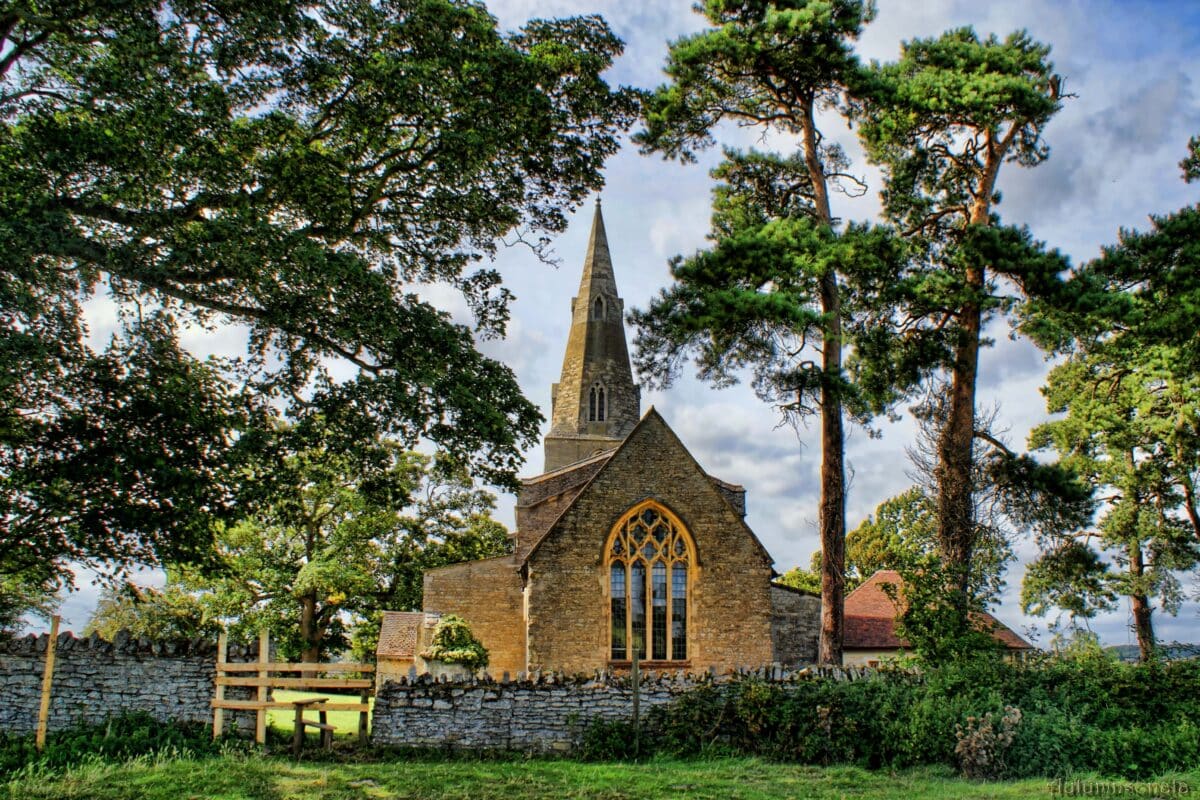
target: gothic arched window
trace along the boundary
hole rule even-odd
[[[597,298],[593,305],[593,319],[598,319],[596,320],[604,319],[605,313],[605,308],[603,298]]]
[[[606,393],[602,384],[597,383],[590,389],[589,398],[589,408],[588,421],[605,421],[607,414]]]
[[[651,500],[635,506],[615,527],[607,540],[605,564],[608,576],[610,623],[610,658],[615,661],[630,661],[636,651],[638,660],[685,661],[687,657],[689,602],[689,572],[695,561],[693,541],[680,521],[662,506]]]

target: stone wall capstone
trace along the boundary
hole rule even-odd
[[[202,639],[187,641],[154,641],[132,638],[125,632],[118,633],[111,642],[94,635],[78,639],[69,631],[58,635],[48,726],[49,731],[63,730],[79,722],[94,724],[126,712],[145,711],[157,719],[211,723],[217,643]],[[8,733],[27,734],[36,731],[48,634],[0,640],[0,729]],[[257,657],[257,645],[228,645],[228,661],[254,661]],[[240,731],[254,730],[254,713],[226,711],[227,731],[234,722]],[[237,698],[240,690],[248,700],[250,689],[228,689],[227,698]]]

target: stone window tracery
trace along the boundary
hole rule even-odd
[[[694,546],[689,534],[677,518],[659,504],[647,500],[627,513],[610,534],[605,551],[608,581],[610,632],[610,658],[615,661],[630,661],[636,652],[638,660],[667,661],[684,661],[688,658],[689,570],[694,559]]]

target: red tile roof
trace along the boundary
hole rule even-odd
[[[377,656],[387,658],[413,658],[416,653],[420,628],[426,617],[423,612],[384,612],[377,649]]]
[[[903,580],[897,571],[880,569],[845,597],[844,648],[849,649],[861,649],[878,650],[908,647],[908,643],[898,637],[895,631],[895,618],[904,605]],[[994,638],[1010,649],[1033,649],[1031,645],[1009,628],[989,614],[983,612],[975,616],[981,628],[989,630]],[[895,603],[884,590],[888,585],[897,587]]]

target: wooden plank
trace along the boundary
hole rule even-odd
[[[376,670],[376,666],[372,664],[363,664],[343,662],[317,663],[305,663],[271,662],[264,664],[255,662],[245,663],[224,663],[220,665],[220,670],[225,673],[250,672],[257,672],[263,670],[274,672],[358,672],[371,673]]]
[[[57,614],[52,617],[45,660],[38,719],[36,733],[36,748],[38,752],[43,752],[46,742],[56,648],[60,619]]]
[[[268,678],[268,673],[261,665],[269,664],[269,633],[268,629],[262,629],[259,635],[258,661],[260,665],[257,699],[261,703],[268,701],[268,684],[261,682]],[[266,730],[267,714],[265,709],[259,708],[256,713],[256,740],[259,745],[266,745]],[[223,679],[218,677],[218,681]]]
[[[291,709],[295,707],[294,702],[280,701],[267,701],[261,704],[256,700],[219,700],[214,699],[211,703],[213,707],[230,710],[239,710],[256,711],[260,708],[269,709],[286,708]],[[345,711],[364,712],[369,710],[369,705],[358,703],[339,703],[331,702],[322,706],[328,711]]]
[[[223,665],[227,656],[227,634],[223,628],[219,634],[216,669],[217,679],[213,704],[214,711],[213,716],[213,739],[219,738],[223,734],[224,714],[224,706],[218,704],[224,701],[225,693],[224,685],[220,683],[220,677]]]
[[[374,681],[370,679],[324,678],[297,678],[220,676],[216,679],[219,686],[233,686],[288,689],[333,689],[340,688],[350,690],[368,689],[374,686]]]

